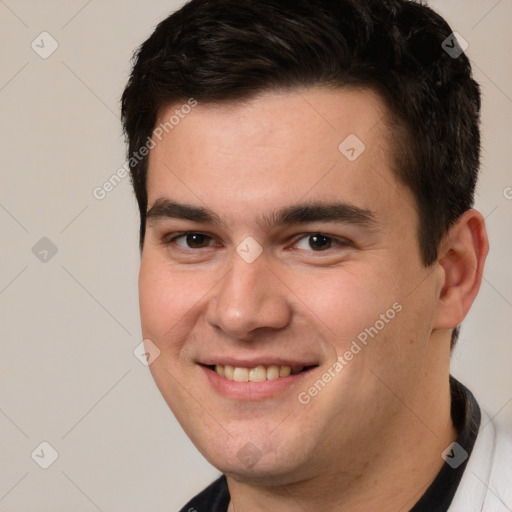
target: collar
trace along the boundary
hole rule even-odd
[[[450,376],[451,402],[451,417],[458,434],[456,441],[443,452],[445,463],[429,487],[410,512],[447,512],[460,483],[476,440],[481,420],[481,411],[472,393],[452,376]]]

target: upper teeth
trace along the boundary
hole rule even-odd
[[[237,382],[262,382],[266,380],[273,380],[280,377],[287,377],[291,374],[296,374],[303,370],[304,367],[297,367],[283,366],[271,365],[267,367],[260,365],[252,368],[238,367],[227,365],[216,364],[215,370],[218,375]]]

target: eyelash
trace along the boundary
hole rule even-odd
[[[181,250],[188,251],[192,251],[209,248],[213,246],[200,247],[198,248],[186,247],[186,248],[175,243],[177,239],[191,235],[199,235],[207,237],[211,240],[214,240],[214,237],[207,234],[207,233],[196,231],[187,231],[164,237],[163,242],[164,246],[177,245]],[[327,239],[332,243],[339,247],[353,247],[353,243],[346,239],[329,235],[319,232],[302,233],[299,238],[298,237],[292,245],[296,245],[301,240],[314,236],[320,236]],[[307,252],[320,253],[324,253],[335,247],[329,247],[328,249],[316,251],[312,250]]]

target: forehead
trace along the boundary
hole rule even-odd
[[[267,92],[249,100],[218,104],[198,104],[191,109],[179,110],[183,105],[175,104],[161,110],[157,126],[167,126],[160,137],[153,136],[154,148],[150,151],[147,182],[149,206],[163,196],[193,204],[206,204],[221,215],[233,212],[245,218],[251,213],[272,211],[295,202],[309,200],[344,201],[365,209],[377,207],[384,209],[397,206],[397,196],[406,197],[404,208],[410,209],[412,201],[408,193],[397,181],[393,172],[393,136],[386,123],[387,111],[380,97],[371,90],[313,88],[283,92]],[[171,129],[168,121],[173,115],[175,119]]]

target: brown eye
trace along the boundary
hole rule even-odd
[[[337,248],[341,249],[342,248],[353,247],[352,243],[347,239],[330,236],[322,233],[310,233],[303,236],[295,243],[295,248],[298,249],[311,252],[326,252],[330,249]]]
[[[332,242],[331,238],[321,234],[315,234],[308,237],[309,241],[309,246],[315,251],[327,249],[331,247]]]
[[[206,243],[205,245],[205,240],[207,239],[206,235],[200,234],[190,234],[186,236],[186,241],[188,245],[192,248],[203,247],[209,245]]]
[[[181,247],[191,249],[189,248],[195,249],[204,248],[209,246],[212,238],[207,235],[200,233],[185,233],[180,235],[173,238],[170,242],[173,243]]]

